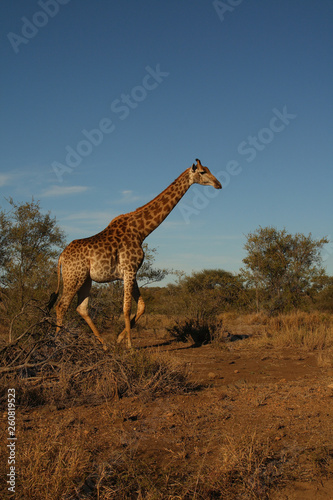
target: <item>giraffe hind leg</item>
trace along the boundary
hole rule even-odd
[[[141,295],[137,282],[135,280],[133,288],[132,295],[132,296],[137,304],[137,308],[136,315],[132,318],[131,323],[131,329],[136,324],[140,317],[144,314],[145,310],[145,304]]]
[[[74,296],[76,292],[74,291],[67,291],[64,287],[62,295],[57,305],[56,306],[56,321],[57,325],[56,329],[56,333],[58,333],[61,328],[62,328],[64,315],[65,315],[71,302],[72,302]]]
[[[86,322],[96,337],[102,345],[104,350],[108,350],[104,340],[101,336],[97,328],[89,315],[88,309],[88,305],[91,286],[92,281],[89,276],[85,281],[81,287],[78,292],[78,305],[76,310]]]
[[[124,290],[124,309],[125,325],[125,329],[119,334],[117,339],[117,343],[120,343],[127,335],[127,343],[129,348],[131,348],[131,330],[134,326],[140,317],[144,314],[145,308],[145,304],[143,300],[138,286],[136,280],[135,280],[132,286],[132,290],[127,290],[127,294]],[[131,304],[131,295],[137,304],[137,311],[135,316],[130,320]]]

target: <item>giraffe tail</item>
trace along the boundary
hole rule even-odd
[[[60,255],[58,262],[57,272],[58,278],[58,283],[56,292],[53,292],[50,297],[49,301],[46,307],[49,312],[53,307],[57,300],[59,295],[60,282],[61,264],[61,257]]]

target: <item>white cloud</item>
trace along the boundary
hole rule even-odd
[[[0,174],[0,186],[3,186],[9,184],[11,179],[12,179],[12,175],[10,174]]]
[[[53,185],[48,189],[44,190],[41,194],[42,197],[65,196],[82,193],[88,190],[88,186],[65,186]]]
[[[131,190],[123,190],[119,193],[123,196],[119,199],[113,201],[112,204],[122,204],[129,203],[127,204],[138,202],[147,202],[146,197],[135,195],[133,191]]]
[[[132,190],[124,190],[120,193],[122,194],[122,199],[119,201],[129,203],[131,202],[134,202],[142,200],[142,197],[135,195],[134,194]]]

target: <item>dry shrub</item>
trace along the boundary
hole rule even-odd
[[[213,321],[210,321],[202,319],[187,318],[187,319],[178,320],[172,327],[167,329],[169,333],[176,341],[183,342],[187,342],[191,339],[195,346],[200,346],[209,343],[213,341],[217,331],[217,323]]]
[[[171,363],[164,358],[150,355],[143,350],[127,351],[129,350],[113,346],[105,353],[100,344],[90,335],[83,332],[64,330],[55,335],[53,326],[45,323],[35,328],[29,335],[5,347],[0,353],[0,400],[5,400],[7,387],[15,387],[17,403],[26,406],[38,406],[44,404],[54,404],[58,408],[80,404],[95,404],[121,396],[139,394],[149,397],[162,393],[190,389],[184,369],[180,364]]]
[[[224,315],[219,315],[217,319],[208,320],[204,319],[184,319],[176,320],[175,324],[170,328],[167,329],[170,335],[178,342],[185,342],[192,341],[194,347],[199,347],[210,343],[214,345],[214,347],[221,349],[227,349],[227,345],[228,343],[244,339],[250,336],[246,334],[231,333],[230,330],[234,330],[233,319],[229,319],[235,317],[233,312],[229,318],[229,312],[226,320]]]

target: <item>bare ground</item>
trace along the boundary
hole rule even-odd
[[[148,399],[141,395],[112,400],[96,405],[74,405],[70,408],[60,408],[52,405],[31,409],[17,408],[18,457],[21,448],[26,454],[41,438],[61,442],[84,438],[85,451],[89,456],[86,467],[91,467],[91,473],[80,486],[78,497],[59,496],[54,498],[226,498],[266,498],[277,500],[333,499],[333,367],[319,366],[317,353],[285,348],[261,347],[250,339],[256,327],[236,325],[230,330],[229,341],[221,346],[210,344],[198,347],[170,339],[163,328],[151,330],[143,329],[133,334],[136,348],[183,363],[195,389],[181,394],[170,394]],[[103,480],[113,472],[129,483],[135,479],[138,485],[136,493],[126,494],[116,480],[102,488]],[[146,497],[146,491],[156,491]],[[6,425],[4,413],[2,428]]]

